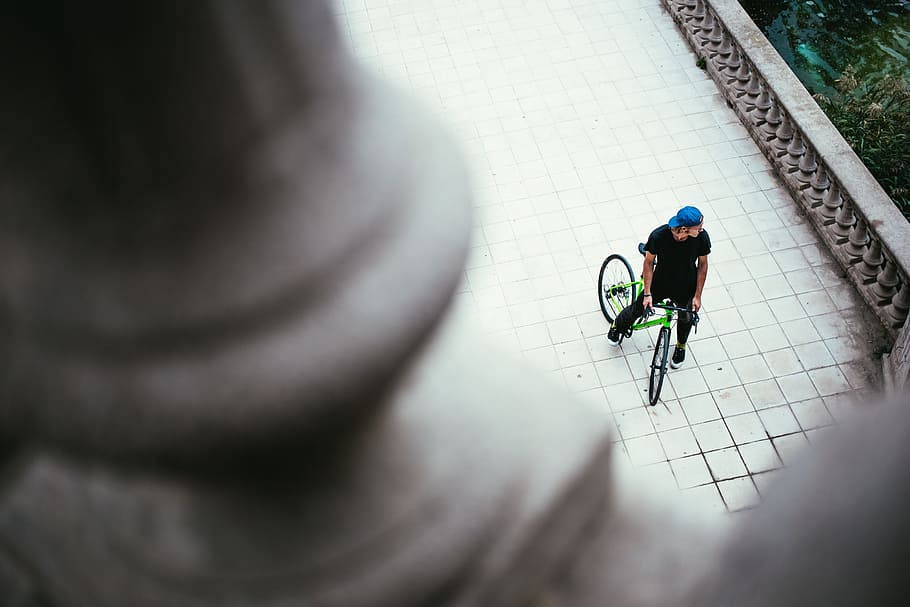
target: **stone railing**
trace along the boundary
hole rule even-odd
[[[910,301],[910,225],[773,47],[736,0],[660,0],[698,56],[704,60],[705,68],[777,171],[796,202],[800,204],[837,261],[841,264],[861,295],[895,339],[893,353],[884,360],[885,383],[900,389],[910,367],[910,335],[906,323]]]

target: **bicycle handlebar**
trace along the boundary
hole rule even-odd
[[[658,308],[680,312],[685,312],[691,314],[692,318],[692,324],[697,334],[697,326],[699,321],[699,317],[698,313],[688,308],[684,308],[676,306],[658,303],[654,304],[644,310],[644,319],[653,314],[653,308]]]

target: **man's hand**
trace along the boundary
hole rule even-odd
[[[652,307],[653,302],[653,298],[650,294],[646,294],[643,299],[644,312],[644,316],[649,316],[653,311]]]
[[[701,304],[701,298],[699,295],[695,295],[692,300],[692,302],[691,307],[694,312],[698,312],[700,310]]]

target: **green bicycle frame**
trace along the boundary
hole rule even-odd
[[[632,325],[631,329],[634,330],[646,329],[655,326],[662,325],[668,328],[672,328],[673,313],[679,309],[674,306],[668,306],[663,302],[656,304],[652,304],[652,310],[662,309],[665,313],[651,312],[656,316],[649,320],[644,320]],[[621,290],[632,289],[632,293],[643,291],[643,281],[639,280],[634,282],[615,285],[610,289],[610,297],[616,308],[621,310],[624,306],[614,297],[614,291]]]
[[[653,304],[651,309],[663,309],[665,313],[662,315],[656,311],[652,313],[655,317],[655,318],[634,324],[633,323],[632,330],[637,330],[644,329],[659,325],[662,325],[668,328],[668,329],[672,327],[672,322],[674,310],[672,309],[664,309],[663,304]]]

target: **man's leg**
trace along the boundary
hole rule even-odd
[[[678,313],[677,328],[677,343],[671,361],[671,368],[678,368],[683,365],[686,355],[686,345],[692,326],[692,317],[691,313],[685,312]],[[675,304],[680,307],[691,308],[692,302],[691,296],[678,299],[674,298],[674,302],[684,301],[684,305],[677,303]]]
[[[692,327],[692,317],[691,313],[679,313],[677,325],[677,343],[685,346]],[[685,305],[678,306],[691,309],[692,299],[688,298],[689,299],[684,299]]]
[[[644,310],[643,303],[643,292],[635,301],[620,312],[615,319],[608,334],[608,340],[610,343],[617,344],[620,336],[627,331],[638,318],[642,315]]]

